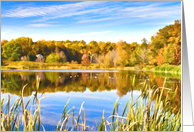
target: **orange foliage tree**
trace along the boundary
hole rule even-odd
[[[163,57],[164,48],[161,48],[159,51],[157,58],[157,63],[158,65],[162,65],[164,61],[164,55]]]
[[[160,49],[158,53],[157,59],[157,63],[158,65],[162,65],[162,64],[166,63],[174,65],[180,65],[181,63],[181,46],[177,44],[168,44],[170,45],[166,46],[165,47]]]

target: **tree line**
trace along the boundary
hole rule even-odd
[[[100,67],[106,67],[129,66],[135,66],[137,65],[142,68],[146,65],[161,65],[165,64],[176,65],[181,65],[181,21],[176,19],[173,25],[168,25],[163,28],[158,30],[157,33],[151,36],[151,40],[149,43],[144,37],[139,45],[137,42],[127,43],[126,41],[120,40],[116,43],[112,42],[95,41],[93,40],[87,44],[84,40],[77,41],[79,40],[72,41],[68,40],[64,41],[38,40],[37,42],[33,42],[32,38],[26,37],[20,37],[16,39],[12,39],[11,41],[3,40],[1,42],[1,53],[2,59],[12,61],[20,61],[22,56],[22,60],[37,61],[37,54],[41,54],[43,57],[42,61],[49,63],[59,62],[60,63],[70,62],[71,63],[77,63],[88,66],[91,63],[99,64]]]

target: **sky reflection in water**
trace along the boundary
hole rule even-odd
[[[41,100],[41,119],[44,126],[46,130],[55,130],[59,120],[60,120],[64,107],[68,99],[71,98],[69,103],[66,109],[70,109],[73,105],[75,112],[75,117],[77,117],[81,104],[85,100],[84,107],[86,115],[86,124],[90,126],[90,128],[100,122],[102,115],[104,109],[105,111],[105,119],[112,115],[114,104],[117,98],[119,98],[119,109],[118,109],[120,116],[128,99],[131,99],[131,90],[132,79],[135,74],[136,80],[135,86],[133,93],[133,98],[136,99],[140,95],[140,91],[142,87],[144,81],[147,81],[148,85],[154,88],[163,86],[164,77],[167,76],[167,82],[164,86],[174,90],[177,86],[179,87],[177,96],[175,98],[174,102],[174,106],[180,106],[180,85],[180,77],[176,77],[174,78],[168,75],[156,75],[150,71],[150,73],[133,71],[105,72],[87,72],[89,71],[81,72],[76,71],[74,72],[36,72],[8,72],[1,72],[1,78],[2,76],[1,83],[2,88],[1,91],[1,98],[3,93],[5,93],[5,101],[8,97],[7,94],[14,94],[11,99],[11,103],[13,103],[17,96],[21,96],[21,87],[28,83],[28,86],[24,89],[25,103],[29,99],[36,87],[36,78],[38,75],[41,79],[40,87],[38,91],[38,98],[48,96],[48,97]],[[70,120],[69,125],[71,125],[71,118]],[[164,92],[164,98],[166,93]],[[72,78],[69,77],[72,76]]]

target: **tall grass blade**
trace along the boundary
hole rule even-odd
[[[60,121],[59,121],[57,125],[56,131],[59,131]]]
[[[118,102],[118,97],[117,99],[114,106],[113,112],[112,116],[113,114],[112,119],[112,124],[114,122],[114,118],[115,112]]]
[[[127,108],[129,102],[129,98],[128,100],[123,111],[122,116],[123,117]]]
[[[99,125],[99,130],[102,131],[104,131],[104,124],[103,126],[104,122],[104,109],[103,111],[101,123],[100,127]]]
[[[32,94],[28,101],[26,105],[25,104],[25,109],[26,109],[30,102],[32,97]]]
[[[84,103],[86,102],[84,101],[81,105],[80,109],[77,120],[77,125],[78,125],[81,113],[82,108]]]
[[[68,104],[70,100],[70,98],[69,98],[65,105],[62,115],[61,119],[65,119],[66,115],[68,112],[66,112],[66,109]]]

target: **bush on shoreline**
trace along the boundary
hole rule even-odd
[[[181,65],[175,66],[177,65],[173,65],[163,64],[165,65],[155,67],[154,71],[157,72],[168,72],[177,74],[181,74]]]

